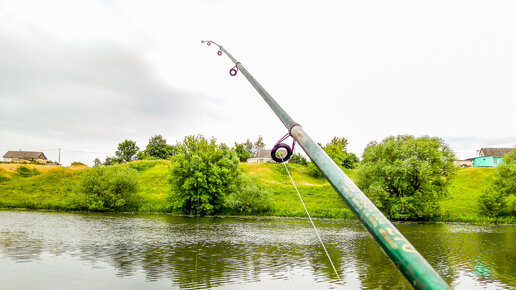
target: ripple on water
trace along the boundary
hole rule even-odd
[[[0,263],[14,262],[27,264],[48,262],[49,257],[60,257],[70,259],[69,264],[80,260],[81,274],[85,271],[90,275],[102,271],[115,271],[112,280],[119,284],[121,279],[143,277],[136,280],[149,286],[168,280],[174,288],[191,289],[215,288],[230,285],[255,285],[254,289],[272,285],[286,285],[291,288],[305,287],[324,289],[338,286],[336,277],[307,219],[271,218],[190,218],[159,215],[73,214],[0,211]],[[493,226],[472,226],[460,224],[399,224],[397,226],[448,282],[459,288],[473,281],[482,287],[497,285],[516,288],[516,252],[514,240],[516,236],[513,228]],[[360,224],[352,221],[325,219],[316,219],[315,223],[339,272],[349,287],[383,288],[389,286],[404,288],[409,286]],[[63,279],[80,279],[72,273]]]

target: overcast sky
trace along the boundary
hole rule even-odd
[[[47,1],[0,0],[0,150],[43,151],[49,159],[56,160],[61,147],[61,161],[65,166],[77,160],[91,165],[96,156],[102,160],[113,154],[119,143],[126,139],[134,140],[142,150],[150,137],[161,133],[171,145],[190,134],[205,134],[229,145],[262,136],[269,148],[287,131],[242,74],[232,77],[227,73],[233,65],[226,56],[218,57],[216,47],[201,44],[201,39],[211,39],[221,44],[239,60],[315,141],[325,144],[335,135],[349,139],[349,150],[360,156],[368,142],[381,140],[388,136],[402,134],[437,136],[443,138],[461,158],[473,157],[481,147],[513,147],[516,142],[516,1],[298,1],[243,0],[233,1],[200,0],[170,1],[69,1]]]

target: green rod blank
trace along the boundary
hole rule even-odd
[[[398,230],[336,164],[317,143],[312,140],[300,125],[296,123],[245,68],[245,67],[221,46],[212,41],[201,41],[205,43],[214,44],[219,47],[219,51],[225,53],[264,99],[288,130],[291,135],[300,145],[314,163],[323,173],[329,182],[382,249],[415,289],[449,289],[448,285],[424,258]]]

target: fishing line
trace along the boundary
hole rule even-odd
[[[321,244],[328,258],[337,277],[340,282],[343,283],[342,279],[341,279],[327,250],[322,240],[309,212],[304,202],[296,185],[285,163],[286,162],[282,162],[290,178],[295,189],[309,219]]]

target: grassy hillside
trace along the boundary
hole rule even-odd
[[[480,213],[479,210],[478,198],[489,182],[490,178],[494,172],[494,168],[461,168],[456,176],[451,182],[449,190],[449,195],[440,203],[443,211],[443,220],[464,221],[477,221],[485,219]]]
[[[0,207],[12,207],[36,209],[68,209],[68,202],[73,196],[80,172],[86,168],[85,166],[64,167],[48,165],[23,165],[33,170],[35,169],[40,174],[30,177],[22,177],[17,175],[16,171],[20,164],[0,164]]]
[[[298,189],[309,211],[312,216],[327,217],[353,217],[352,213],[326,180],[322,178],[314,178],[308,175],[305,167],[293,164],[289,164],[290,171]],[[306,216],[305,211],[300,201],[296,191],[282,164],[273,164],[243,163],[241,167],[249,174],[257,177],[268,185],[273,192],[274,208],[272,215],[281,216]]]
[[[88,167],[64,167],[43,165],[25,165],[31,168],[35,168],[40,174],[30,177],[21,177],[16,174],[17,164],[0,164],[0,207],[38,208],[47,209],[70,210],[81,172]],[[481,216],[479,212],[478,199],[493,172],[493,168],[467,168],[460,170],[450,186],[450,193],[441,203],[443,217],[439,220],[448,221],[493,221]],[[305,167],[291,164],[289,166],[293,178],[311,215],[319,217],[352,217],[352,213],[324,178],[314,178],[308,175]],[[263,181],[273,192],[274,209],[268,214],[278,216],[307,216],[294,188],[282,164],[253,164],[241,163],[242,167],[247,174],[254,176]],[[141,202],[139,210],[143,212],[168,212],[166,198],[170,188],[167,179],[169,161],[136,161],[127,165],[139,171],[139,177]],[[354,171],[348,170],[346,174],[354,180]]]

